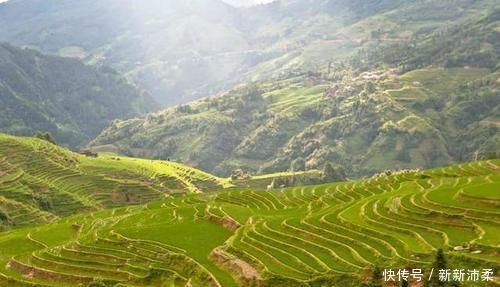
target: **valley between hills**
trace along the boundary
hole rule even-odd
[[[283,0],[275,1],[241,0],[8,0],[0,3],[0,249],[0,287],[470,287],[500,287],[500,8],[498,0]],[[404,281],[398,272],[394,280],[387,280],[387,270],[420,270],[425,279],[410,276]]]

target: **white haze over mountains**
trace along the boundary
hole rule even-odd
[[[222,0],[225,2],[231,5],[236,6],[251,6],[261,4],[266,4],[277,0]],[[7,0],[0,0],[0,3],[3,3],[9,1]]]
[[[277,0],[222,0],[225,2],[231,5],[236,6],[251,6],[261,4],[266,4]],[[0,0],[0,3],[6,2],[9,0]]]
[[[261,4],[265,4],[270,3],[275,1],[277,0],[222,0],[225,2],[233,6],[251,6]]]

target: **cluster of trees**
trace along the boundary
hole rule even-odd
[[[56,141],[51,134],[52,133],[39,131],[32,136],[34,137],[43,140],[44,140],[51,143],[55,145],[57,145]]]
[[[47,194],[35,194],[33,197],[33,198],[35,202],[37,206],[38,204],[39,209],[45,211],[49,211],[53,208],[53,204],[51,199],[50,198]]]
[[[3,228],[2,227],[6,225],[9,225],[11,221],[10,217],[7,212],[3,211],[5,210],[0,209],[0,230],[1,232]]]
[[[323,182],[338,182],[346,180],[346,173],[344,168],[340,165],[334,166],[331,162],[326,162],[322,170]],[[290,171],[294,172],[305,171],[307,170],[306,166],[306,162],[303,157],[299,157],[291,162],[291,166]]]
[[[323,173],[324,181],[327,182],[338,182],[346,180],[346,176],[345,169],[341,166],[335,166],[335,167],[330,163],[326,163],[323,169]]]
[[[239,169],[234,170],[231,175],[231,179],[234,180],[246,180],[251,178],[251,176],[248,172],[244,172],[241,168],[237,168]]]

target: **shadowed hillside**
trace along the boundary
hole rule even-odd
[[[78,60],[44,55],[32,50],[19,49],[6,44],[0,44],[0,131],[20,135],[32,135],[38,131],[49,131],[59,143],[71,146],[83,145],[100,133],[103,128],[115,119],[122,119],[143,114],[153,110],[154,100],[131,85],[121,76],[112,69],[86,66]]]

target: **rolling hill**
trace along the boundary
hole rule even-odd
[[[4,230],[52,222],[60,217],[107,208],[141,204],[171,196],[181,195],[185,193],[197,193],[222,188],[226,181],[181,164],[159,161],[135,159],[106,154],[94,158],[71,152],[40,139],[16,137],[0,134],[0,211],[1,217],[0,228]]]
[[[444,249],[449,268],[493,268],[496,277],[500,266],[498,245],[499,214],[500,160],[476,162],[424,171],[402,171],[383,174],[362,180],[313,186],[267,190],[235,188],[218,192],[187,195],[183,197],[170,198],[140,206],[113,209],[63,218],[48,225],[18,230],[0,234],[0,284],[17,287],[32,286],[47,287],[66,286],[224,286],[302,287],[323,286],[361,286],[363,281],[372,280],[368,274],[376,266],[384,268],[422,268],[427,276],[435,249]],[[495,286],[496,282],[468,281],[467,286]]]
[[[241,86],[223,94],[134,119],[113,123],[90,144],[95,147],[102,145],[113,145],[117,151],[132,155],[156,158],[175,158],[216,174],[226,176],[239,167],[255,174],[289,170],[295,160],[305,161],[305,168],[321,169],[326,162],[345,167],[349,176],[356,177],[394,168],[426,168],[487,157],[500,151],[498,132],[500,115],[498,91],[499,35],[497,21],[500,10],[494,9],[478,12],[451,26],[417,32],[406,43],[387,41],[383,34],[373,35],[373,43],[368,42],[345,61],[333,61],[310,72],[304,72],[288,67],[276,77]],[[371,16],[351,26],[365,26],[375,20]],[[399,10],[397,16],[408,15]]]
[[[500,117],[498,93],[498,73],[482,68],[425,68],[398,75],[386,70],[364,73],[335,82],[316,77],[301,77],[241,87],[218,97],[214,97],[149,115],[144,118],[115,122],[90,144],[95,148],[105,145],[125,154],[162,159],[173,158],[219,175],[228,176],[234,170],[240,168],[253,173],[264,173],[290,170],[295,159],[304,158],[306,169],[322,169],[326,162],[345,167],[350,178],[394,168],[425,168],[480,158],[499,151],[498,124]]]
[[[101,132],[112,120],[133,117],[153,110],[154,100],[130,84],[113,70],[105,67],[99,68],[87,66],[77,60],[45,55],[33,50],[16,48],[8,44],[0,44],[0,131],[20,135],[32,135],[38,131],[48,131],[62,144],[74,147],[85,144]]]

